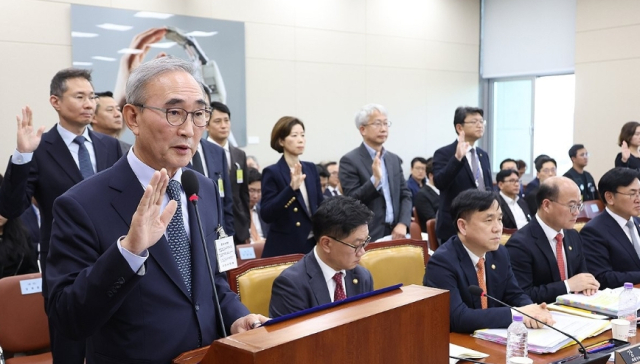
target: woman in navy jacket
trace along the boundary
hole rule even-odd
[[[285,116],[279,119],[272,130],[271,139],[271,147],[283,155],[276,164],[266,167],[263,172],[262,183],[261,216],[265,222],[271,224],[269,234],[261,257],[268,257],[299,253],[305,254],[311,251],[316,243],[311,230],[312,226],[311,217],[315,212],[322,201],[323,197],[318,174],[313,163],[300,161],[299,157],[304,151],[306,141],[304,125],[300,120],[294,117]]]

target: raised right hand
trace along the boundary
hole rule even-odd
[[[16,116],[17,122],[17,151],[21,153],[31,153],[35,151],[41,141],[41,137],[44,131],[45,127],[41,126],[38,130],[34,132],[32,116],[32,112],[29,106],[22,108],[22,119],[20,116]]]
[[[165,232],[177,208],[177,202],[171,199],[165,208],[161,213],[161,207],[168,183],[169,179],[166,169],[154,172],[151,181],[147,186],[138,206],[132,218],[130,228],[125,238],[121,240],[121,246],[133,254],[139,255],[144,251],[155,244],[162,236]]]
[[[622,162],[626,163],[628,160],[630,156],[630,150],[626,141],[623,141],[622,144],[621,148]]]
[[[457,158],[460,162],[465,155],[466,155],[469,144],[465,139],[465,132],[461,130],[458,137],[458,141],[455,154],[456,160]]]
[[[291,179],[290,186],[294,191],[299,189],[306,177],[306,176],[307,175],[302,173],[302,167],[300,163],[296,163],[292,169],[291,167]]]
[[[382,177],[381,157],[381,153],[379,150],[373,160],[372,169],[374,180],[375,180],[374,185],[376,188],[380,184]]]

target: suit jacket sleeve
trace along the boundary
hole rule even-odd
[[[535,303],[549,302],[555,302],[557,296],[567,293],[565,284],[562,280],[538,286],[533,285],[535,272],[534,269],[533,252],[527,247],[534,242],[525,242],[519,234],[514,234],[509,240],[505,246],[509,252],[512,269],[516,279],[520,287]]]
[[[0,187],[0,214],[6,218],[10,219],[17,218],[31,205],[31,198],[34,193],[34,185],[36,182],[38,174],[36,161],[34,157],[31,162],[20,165],[12,163],[10,158],[5,174],[3,182]]]
[[[424,285],[450,291],[450,332],[467,333],[483,328],[489,328],[506,327],[511,323],[512,319],[511,310],[507,307],[493,307],[482,310],[470,308],[463,300],[460,293],[457,274],[453,262],[443,257],[444,254],[435,253],[430,259],[427,265],[427,273],[425,277]]]
[[[276,222],[281,215],[285,213],[286,205],[295,194],[294,190],[288,185],[284,186],[281,190],[279,189],[283,182],[278,175],[277,164],[263,169],[262,186],[261,210],[260,213],[262,218],[265,222],[270,224]]]
[[[358,163],[352,159],[353,155],[350,153],[341,158],[339,163],[340,167],[339,172],[339,178],[343,191],[344,195],[360,200],[362,203],[367,204],[381,195],[381,191],[377,190],[373,183],[369,179],[363,184],[361,184],[358,171]]]
[[[436,217],[436,211],[434,207],[431,203],[429,199],[426,191],[423,190],[426,188],[431,188],[429,187],[424,187],[415,195],[415,205],[421,224],[425,225],[425,226],[421,226],[421,230],[425,231],[426,227],[426,223],[427,221]]]
[[[613,288],[622,286],[626,282],[640,282],[640,271],[615,271],[612,266],[610,260],[610,242],[593,226],[587,224],[581,229],[580,234],[584,243],[586,263],[589,272],[592,273],[599,282],[602,288]]]
[[[435,152],[433,161],[434,179],[434,183],[439,190],[447,190],[455,181],[456,177],[466,162],[466,157],[459,161],[455,156],[455,149],[453,150],[453,154],[448,153],[450,148],[441,148]]]
[[[412,214],[413,201],[411,192],[406,185],[406,181],[402,173],[401,163],[400,158],[396,156],[397,161],[397,165],[399,169],[398,175],[394,177],[400,182],[400,211],[398,214],[398,223],[404,224],[407,228],[410,226]]]

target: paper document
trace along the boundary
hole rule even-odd
[[[480,359],[488,357],[490,355],[450,343],[449,346],[449,355],[452,356],[467,359]],[[450,358],[449,361],[450,364],[455,364],[459,360]]]
[[[618,310],[619,296],[623,289],[623,287],[612,289],[604,289],[591,296],[587,296],[580,294],[566,294],[557,297],[556,302],[565,305],[584,309],[600,313],[611,316],[617,316]],[[633,291],[638,298],[638,308],[640,308],[640,289],[634,288]]]
[[[558,304],[550,304],[546,306],[549,310],[561,312],[583,317],[594,319],[604,320],[608,320],[610,318],[607,316],[598,314],[591,312],[591,311]]]
[[[568,333],[581,341],[588,337],[594,336],[606,330],[609,326],[609,321],[590,319],[556,312],[552,312],[552,316],[556,322],[553,326],[558,329]],[[528,329],[528,351],[539,354],[544,353],[552,353],[567,345],[576,344],[573,340],[558,332],[546,327],[539,329]],[[507,335],[507,329],[485,329],[474,332],[473,337],[506,345]]]

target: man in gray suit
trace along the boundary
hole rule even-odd
[[[317,243],[313,250],[292,266],[284,270],[275,280],[273,284],[269,312],[270,317],[277,317],[343,299],[373,290],[373,280],[369,271],[357,264],[365,253],[365,248],[371,239],[368,235],[368,223],[373,216],[372,212],[360,202],[352,198],[343,196],[335,196],[324,200],[312,218],[312,227]]]
[[[412,196],[406,185],[401,166],[402,161],[398,156],[385,149],[382,144],[387,140],[389,128],[391,124],[387,117],[387,112],[383,106],[375,104],[367,104],[355,115],[356,126],[359,130],[363,138],[363,143],[357,148],[344,155],[340,161],[339,177],[344,195],[358,199],[374,212],[374,217],[369,224],[369,232],[374,241],[388,235],[395,239],[405,238],[411,220]]]

